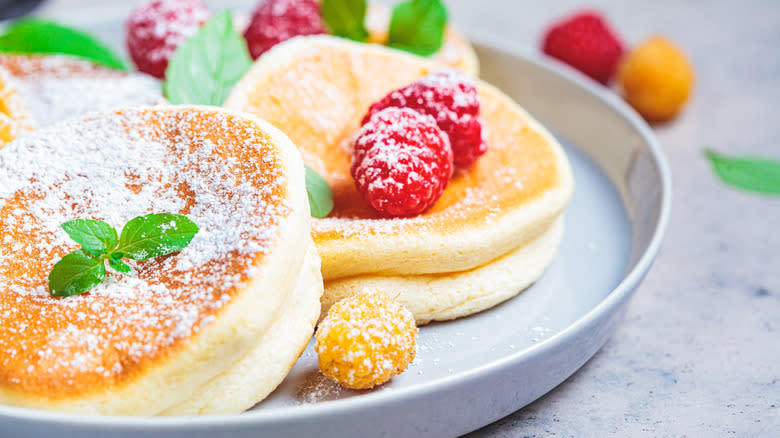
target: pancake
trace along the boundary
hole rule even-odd
[[[446,321],[473,314],[496,305],[518,294],[539,278],[554,256],[563,233],[563,220],[559,218],[539,236],[524,246],[514,250],[485,265],[470,270],[453,273],[418,275],[367,275],[335,280],[325,283],[327,293],[323,296],[321,314],[325,315],[330,307],[340,300],[360,293],[366,289],[383,290],[393,294],[396,301],[402,304],[412,312],[418,325],[426,324],[432,321]]]
[[[25,105],[9,72],[0,66],[0,148],[21,135],[33,129],[30,120],[29,110]]]
[[[311,337],[320,314],[320,299],[323,289],[323,284],[320,272],[320,260],[312,243],[295,290],[284,304],[283,318],[277,319],[262,336],[256,346],[232,367],[203,386],[188,401],[164,411],[161,415],[220,414],[243,411],[251,407],[271,393],[286,376],[305,348]]]
[[[306,279],[306,269],[317,261],[307,231],[309,215],[301,157],[289,139],[274,127],[250,116],[207,107],[170,106],[150,108],[126,109],[94,114],[33,132],[0,150],[0,352],[0,404],[92,414],[154,416],[194,398],[204,399],[208,384],[242,362],[277,325],[283,324],[292,303],[306,302],[290,316],[304,321],[312,318],[308,306],[318,306],[320,286]],[[106,281],[83,295],[53,299],[47,291],[47,275],[58,258],[78,247],[60,228],[60,224],[75,217],[101,219],[118,228],[137,215],[164,211],[185,214],[201,227],[191,244],[177,254],[142,262],[132,262],[134,275],[121,275],[109,270]],[[288,349],[273,371],[255,368],[255,374],[269,380],[255,384],[250,395],[262,398],[275,385],[313,333],[310,324],[283,326],[289,333],[277,341]],[[239,412],[255,402],[222,400],[209,410]],[[296,293],[296,284],[305,275]]]
[[[84,115],[91,112],[129,106],[152,105],[164,103],[161,84],[157,79],[139,72],[124,72],[110,69],[79,58],[67,55],[20,55],[0,54],[0,66],[8,70],[13,78],[22,100],[31,113],[31,124],[38,128],[48,126],[65,119]]]
[[[358,290],[356,285],[402,278],[407,286],[414,279],[418,284],[413,288],[424,288],[429,281],[428,275],[454,275],[486,266],[506,255],[531,244],[546,232],[561,214],[573,190],[573,180],[567,158],[557,141],[536,121],[503,93],[486,83],[477,82],[489,150],[469,170],[457,170],[442,196],[431,209],[414,218],[384,219],[369,207],[356,188],[349,171],[349,147],[370,104],[390,92],[442,67],[417,57],[376,45],[358,44],[327,36],[297,38],[278,45],[258,60],[232,91],[225,105],[230,108],[249,112],[267,120],[286,132],[301,151],[305,161],[327,180],[334,193],[334,211],[326,218],[313,220],[312,234],[321,256],[326,302],[339,290]],[[435,303],[437,309],[451,308],[458,300],[448,295],[446,300]],[[427,316],[415,314],[419,322],[426,322]],[[421,302],[416,308],[429,306]]]
[[[479,62],[473,48],[467,39],[450,23],[446,28],[442,47],[429,58],[435,61],[463,71],[476,78],[479,74]],[[365,22],[369,35],[369,42],[377,44],[386,44],[388,40],[388,29],[391,17],[391,10],[386,4],[371,2],[368,8]]]

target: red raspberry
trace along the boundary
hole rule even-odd
[[[606,85],[616,72],[619,61],[624,51],[622,43],[617,35],[599,14],[587,11],[576,14],[569,18],[552,26],[546,33],[543,43],[543,52],[568,64],[601,83]]]
[[[375,113],[361,129],[355,141],[351,167],[351,173],[358,189],[369,204],[382,215],[392,217],[406,217],[420,214],[434,204],[442,194],[453,172],[453,154],[448,138],[438,127],[433,118],[410,109],[392,107]]]
[[[249,25],[244,33],[251,56],[255,59],[275,45],[296,36],[320,34],[327,33],[322,19],[319,2],[315,0],[263,0],[253,14]]]
[[[435,118],[440,129],[448,135],[454,155],[454,162],[458,167],[466,168],[472,165],[487,149],[482,130],[482,121],[479,115],[480,104],[477,89],[473,79],[456,70],[445,70],[430,74],[410,85],[392,92],[371,106],[368,113],[363,119],[362,123],[366,123],[374,113],[388,107],[403,107],[412,109]]]
[[[169,60],[179,45],[192,35],[210,18],[211,14],[207,6],[201,0],[152,0],[143,4],[131,12],[126,24],[126,37],[128,50],[133,61],[140,71],[162,79],[165,75]]]

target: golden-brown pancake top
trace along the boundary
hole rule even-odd
[[[484,128],[487,134],[488,151],[470,168],[457,170],[442,196],[431,209],[414,218],[382,219],[361,197],[349,172],[351,144],[370,105],[393,90],[409,84],[438,68],[415,57],[398,55],[395,51],[346,43],[321,37],[311,37],[282,45],[258,61],[258,66],[234,92],[241,99],[228,99],[228,106],[244,109],[267,120],[284,131],[301,150],[305,162],[324,176],[333,190],[335,207],[329,217],[312,221],[313,235],[323,258],[323,274],[326,280],[372,268],[372,264],[357,268],[342,255],[346,248],[360,248],[366,237],[424,236],[427,232],[445,236],[472,232],[479,227],[488,226],[508,212],[517,212],[519,208],[553,190],[568,192],[563,186],[569,184],[568,167],[558,147],[514,102],[494,88],[482,82],[478,84]],[[552,209],[556,215],[565,203],[566,195],[561,204]]]
[[[209,323],[251,277],[273,247],[278,224],[291,212],[285,201],[288,191],[278,151],[256,124],[243,117],[211,109],[175,107],[113,111],[37,131],[0,150],[0,389],[57,398],[123,384],[173,353]],[[153,212],[173,212],[188,215],[201,229],[188,247],[178,253],[145,262],[130,262],[134,269],[133,275],[122,275],[108,269],[107,280],[85,294],[66,298],[51,298],[47,288],[47,276],[57,259],[78,247],[59,226],[75,218],[103,219],[119,230],[130,218]]]

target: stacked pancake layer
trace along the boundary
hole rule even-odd
[[[261,57],[229,96],[225,106],[259,115],[286,132],[301,150],[305,161],[326,178],[334,192],[335,209],[328,218],[313,221],[313,237],[322,258],[325,283],[324,309],[340,298],[374,286],[382,287],[411,309],[419,323],[456,318],[480,311],[515,295],[539,277],[552,258],[561,236],[561,215],[574,187],[569,164],[559,144],[545,129],[502,92],[481,81],[478,86],[489,151],[470,169],[457,171],[443,195],[429,211],[410,219],[382,219],[367,205],[355,187],[349,172],[350,145],[370,104],[395,89],[400,88],[441,67],[413,56],[379,46],[352,43],[335,38],[319,36],[298,38],[279,45]],[[500,266],[501,278],[495,277]]]
[[[309,218],[302,162],[292,142],[276,128],[249,116],[200,107],[161,107],[110,111],[35,131],[0,150],[0,378],[0,404],[96,414],[139,415],[241,412],[260,400],[282,380],[312,335],[322,289],[318,257],[308,234]],[[101,219],[118,228],[137,215],[168,211],[187,215],[201,230],[181,253],[133,264],[134,275],[122,275],[109,271],[107,281],[84,294],[67,298],[52,298],[47,291],[47,275],[58,258],[77,247],[60,228],[60,223],[77,218]]]

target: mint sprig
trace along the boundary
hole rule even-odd
[[[81,248],[66,255],[55,264],[48,277],[50,295],[58,297],[64,297],[76,295],[86,292],[102,282],[106,276],[105,262],[115,271],[126,274],[131,272],[131,268],[121,259],[143,260],[154,258],[182,250],[190,243],[199,230],[198,226],[186,216],[170,213],[159,213],[136,217],[127,223],[118,238],[116,230],[104,221],[80,219],[72,220],[61,225],[73,240],[80,244]]]
[[[447,20],[447,9],[440,0],[409,0],[396,6],[393,10],[388,33],[388,46],[407,51],[418,55],[427,56],[434,54],[443,46],[445,31]]]
[[[22,19],[10,25],[0,36],[0,52],[19,54],[66,54],[82,58],[113,69],[127,71],[128,67],[126,62],[105,45],[89,34],[79,30],[61,25],[51,21],[36,19]]]
[[[231,89],[246,72],[252,63],[246,44],[243,38],[234,28],[230,11],[224,11],[211,19],[199,29],[197,33],[180,45],[171,58],[166,73],[164,92],[170,103],[181,104],[222,105]]]
[[[321,0],[321,9],[322,17],[331,34],[342,37],[361,42],[366,41],[369,35],[369,33],[365,26],[365,20],[367,5],[365,0]]]
[[[715,173],[724,183],[740,189],[763,194],[780,195],[780,161],[756,157],[732,157],[720,154],[712,150],[707,150],[704,155],[709,159]]]
[[[174,104],[221,105],[238,80],[248,71],[252,63],[244,39],[233,27],[230,11],[224,11],[211,19],[193,36],[183,43],[172,56],[167,70],[164,91],[169,101]],[[326,217],[333,207],[332,192],[323,178],[307,167],[306,173],[307,191],[310,203],[312,217]]]

